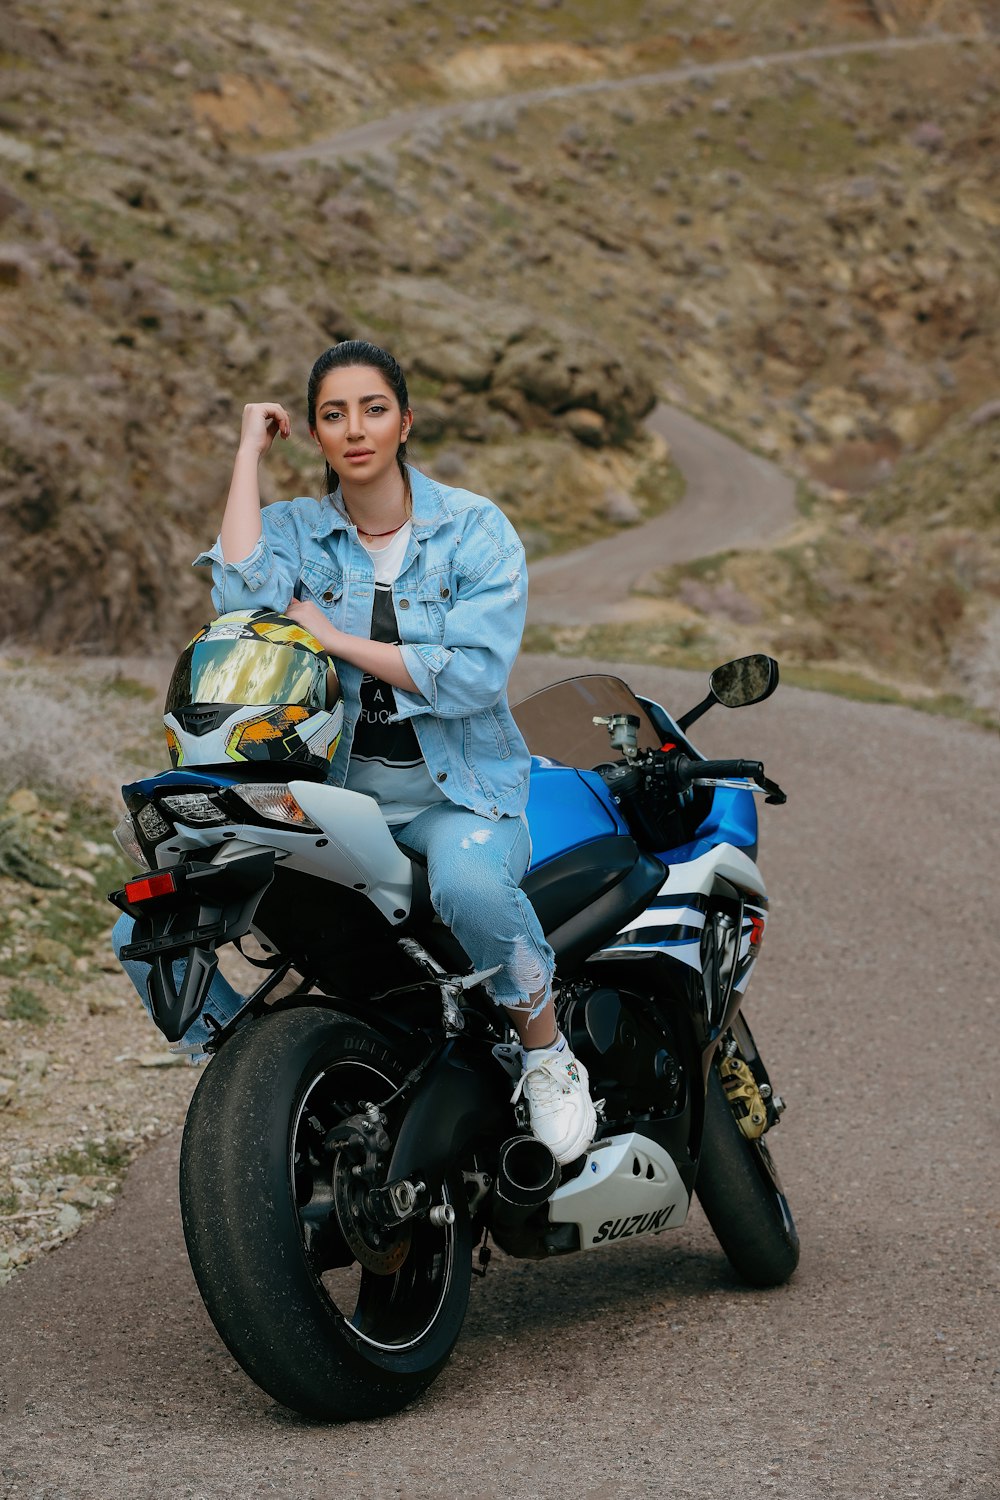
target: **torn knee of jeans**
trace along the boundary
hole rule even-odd
[[[517,990],[519,999],[503,999],[497,995],[492,981],[486,981],[486,987],[492,998],[508,1009],[526,1013],[529,1020],[541,1013],[551,998],[552,975],[547,965],[543,962],[534,946],[522,935],[513,940],[513,956],[502,976]]]

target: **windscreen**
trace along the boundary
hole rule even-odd
[[[259,639],[200,640],[189,646],[178,661],[167,693],[165,712],[169,713],[195,704],[238,704],[251,705],[298,704],[316,712],[327,707],[327,666],[323,660],[309,652]]]
[[[638,749],[659,749],[661,740],[643,707],[624,681],[612,676],[594,674],[567,679],[537,692],[511,708],[514,718],[532,754],[580,769],[591,769],[600,764],[618,760],[622,753],[611,745],[607,726],[593,724],[594,716],[607,717],[616,714],[636,714],[640,720],[637,736]]]

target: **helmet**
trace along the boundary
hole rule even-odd
[[[164,726],[172,764],[176,767],[255,763],[298,770],[327,771],[338,744],[343,725],[343,706],[336,675],[329,655],[308,631],[278,612],[259,609],[226,613],[202,628],[184,650],[174,670],[165,702]]]

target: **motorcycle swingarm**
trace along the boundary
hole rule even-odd
[[[439,1177],[459,1161],[475,1140],[490,1136],[498,1142],[510,1135],[513,1127],[508,1076],[483,1046],[461,1037],[451,1039],[418,1082],[399,1131],[387,1175],[388,1182],[415,1177]]]

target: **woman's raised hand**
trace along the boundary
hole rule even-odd
[[[290,419],[283,406],[274,402],[247,403],[243,411],[240,450],[252,452],[259,457],[264,456],[269,450],[276,435],[280,434],[283,439],[288,439],[290,432]]]
[[[269,450],[277,433],[287,440],[290,432],[290,420],[284,408],[276,402],[247,403],[243,410],[241,436],[220,533],[223,557],[227,563],[235,563],[250,556],[262,533],[258,467],[259,461]]]

